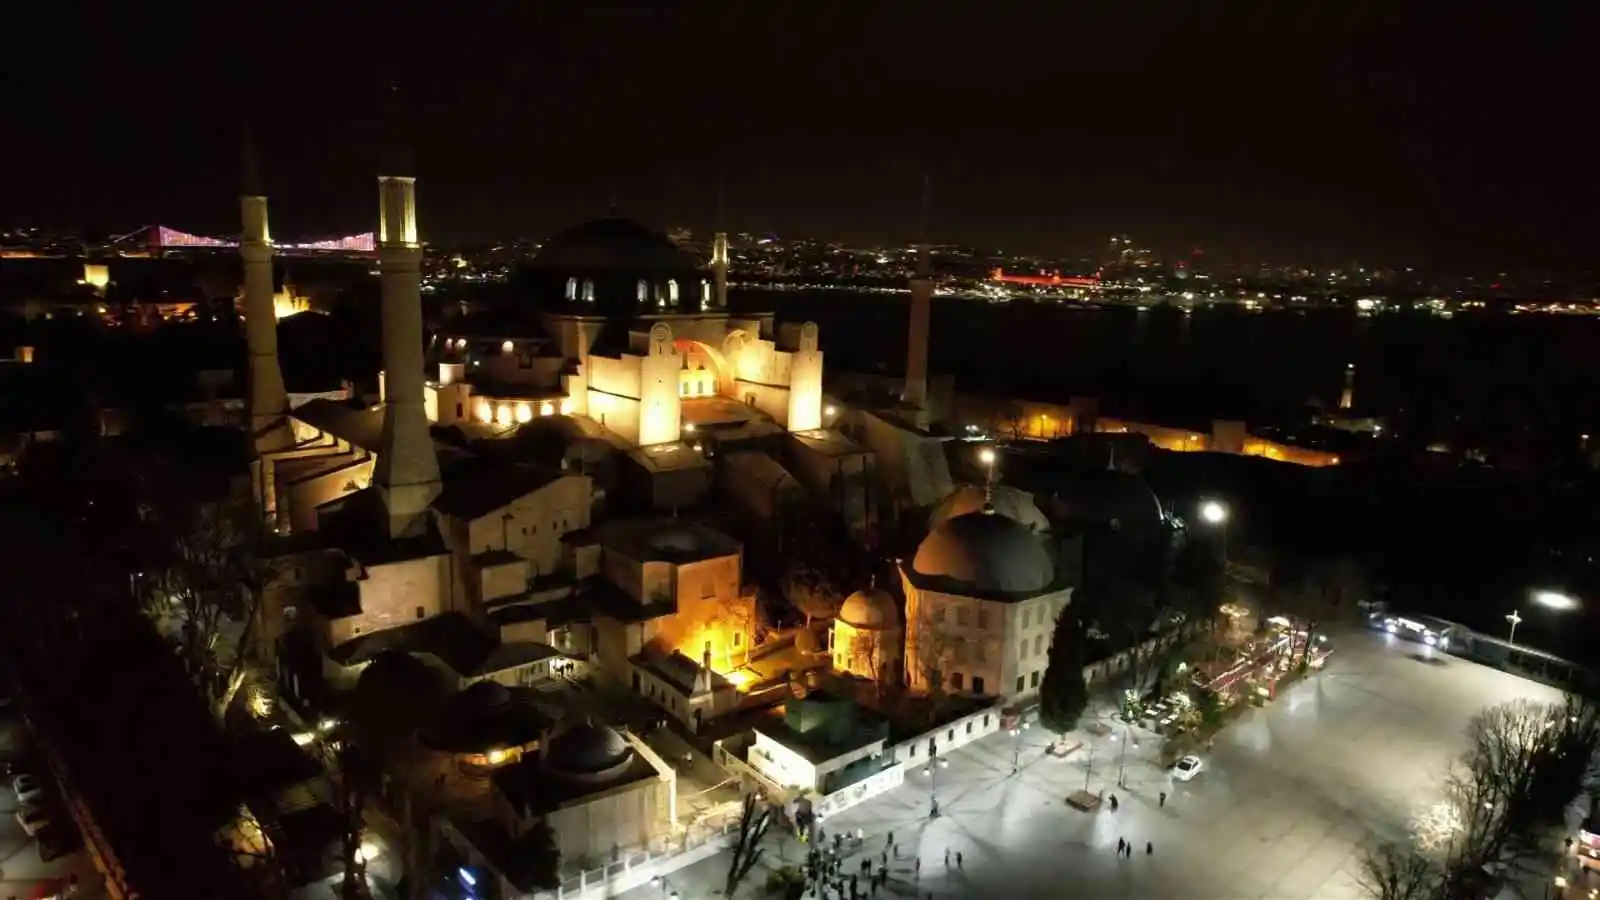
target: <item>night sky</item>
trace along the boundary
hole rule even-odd
[[[1116,231],[1170,252],[1201,246],[1218,259],[1393,262],[1439,267],[1588,267],[1600,240],[1593,166],[1592,4],[1554,2],[1455,4],[1235,0],[1187,3],[893,2],[448,2],[122,3],[30,3],[26,20],[9,18],[0,66],[0,222],[128,230],[151,221],[201,233],[235,229],[239,130],[244,117],[253,119],[280,237],[299,238],[371,229],[382,85],[398,70],[411,104],[424,236],[439,241],[533,237],[617,205],[655,225],[711,226],[719,180],[725,184],[727,226],[850,239],[908,238],[915,227],[922,168],[934,172],[934,238],[1019,249],[1088,253]]]

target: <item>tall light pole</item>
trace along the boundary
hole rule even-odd
[[[1206,499],[1200,505],[1199,511],[1202,521],[1218,529],[1221,537],[1221,552],[1223,568],[1225,574],[1228,562],[1228,524],[1231,517],[1229,509],[1223,502],[1213,499]]]
[[[1529,599],[1536,605],[1558,612],[1567,612],[1576,609],[1580,604],[1578,600],[1570,595],[1558,591],[1548,590],[1534,590],[1529,595]],[[1510,624],[1508,639],[1508,644],[1515,650],[1515,633],[1517,626],[1524,620],[1518,609],[1515,609],[1504,617]]]
[[[1029,727],[1028,723],[1019,723],[1010,729],[1009,733],[1013,738],[1013,763],[1012,774],[1017,775],[1020,771],[1020,739],[1022,732]]]

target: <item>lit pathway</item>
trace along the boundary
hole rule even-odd
[[[1182,897],[1192,900],[1351,900],[1365,896],[1355,883],[1361,849],[1381,836],[1401,837],[1416,812],[1436,803],[1450,760],[1463,748],[1463,727],[1484,706],[1521,697],[1556,700],[1555,690],[1453,657],[1429,659],[1433,651],[1369,632],[1345,634],[1326,671],[1290,688],[1271,705],[1248,713],[1218,736],[1203,773],[1189,784],[1174,784],[1153,762],[1159,742],[1151,737],[1129,754],[1127,790],[1116,788],[1118,742],[1098,738],[1091,783],[1120,796],[1120,811],[1085,814],[1065,806],[1064,797],[1085,784],[1084,753],[1066,761],[1042,754],[1048,736],[1034,729],[1023,736],[1023,773],[1012,777],[1013,737],[998,734],[953,755],[936,778],[942,816],[928,821],[929,777],[914,769],[904,787],[832,818],[824,827],[866,830],[866,847],[876,855],[891,829],[907,854],[897,867],[902,895],[911,894],[911,848],[920,848],[924,868],[915,897],[1066,897],[1119,898]],[[725,854],[673,875],[673,885],[686,900],[712,895],[726,874]],[[1120,836],[1137,846],[1133,859],[1118,859],[1114,851]],[[646,888],[623,895],[638,900],[658,900],[660,892]],[[744,891],[759,894],[763,875],[756,871]],[[790,842],[781,852],[797,859],[799,846]],[[945,848],[952,851],[952,871],[944,871]],[[1170,793],[1165,809],[1158,807],[1158,792]],[[955,852],[964,856],[964,868],[954,870]]]

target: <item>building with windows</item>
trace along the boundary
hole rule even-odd
[[[995,511],[993,506],[952,517],[935,526],[919,546],[912,560],[899,566],[906,598],[906,675],[911,688],[924,691],[940,685],[947,692],[1015,701],[1036,693],[1046,665],[1048,647],[1057,619],[1071,601],[1071,584],[1051,559],[1042,537],[1027,526]]]

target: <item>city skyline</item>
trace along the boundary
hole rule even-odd
[[[432,211],[429,238],[440,242],[539,237],[615,205],[650,222],[710,230],[720,184],[727,228],[891,242],[913,237],[922,171],[935,178],[933,233],[939,240],[1058,254],[1098,246],[1109,233],[1131,233],[1168,255],[1199,243],[1218,260],[1374,261],[1450,268],[1489,258],[1506,267],[1579,267],[1597,229],[1577,146],[1528,139],[1528,121],[1555,121],[1570,99],[1559,70],[1573,22],[1425,21],[1402,12],[1293,12],[1254,3],[1201,17],[1166,4],[1128,13],[1064,13],[997,9],[981,23],[891,2],[847,18],[816,9],[776,17],[717,3],[671,12],[599,8],[379,18],[363,5],[257,23],[198,7],[132,15],[112,9],[51,12],[76,49],[64,58],[43,41],[21,52],[19,68],[49,74],[0,87],[27,139],[0,151],[17,181],[3,215],[17,223],[111,226],[156,221],[198,233],[227,228],[237,185],[238,129],[248,119],[256,129],[276,218],[285,233],[349,233],[369,222],[380,73],[400,69],[415,112],[419,190]],[[1518,63],[1477,71],[1484,51]],[[126,79],[153,90],[107,90]]]

